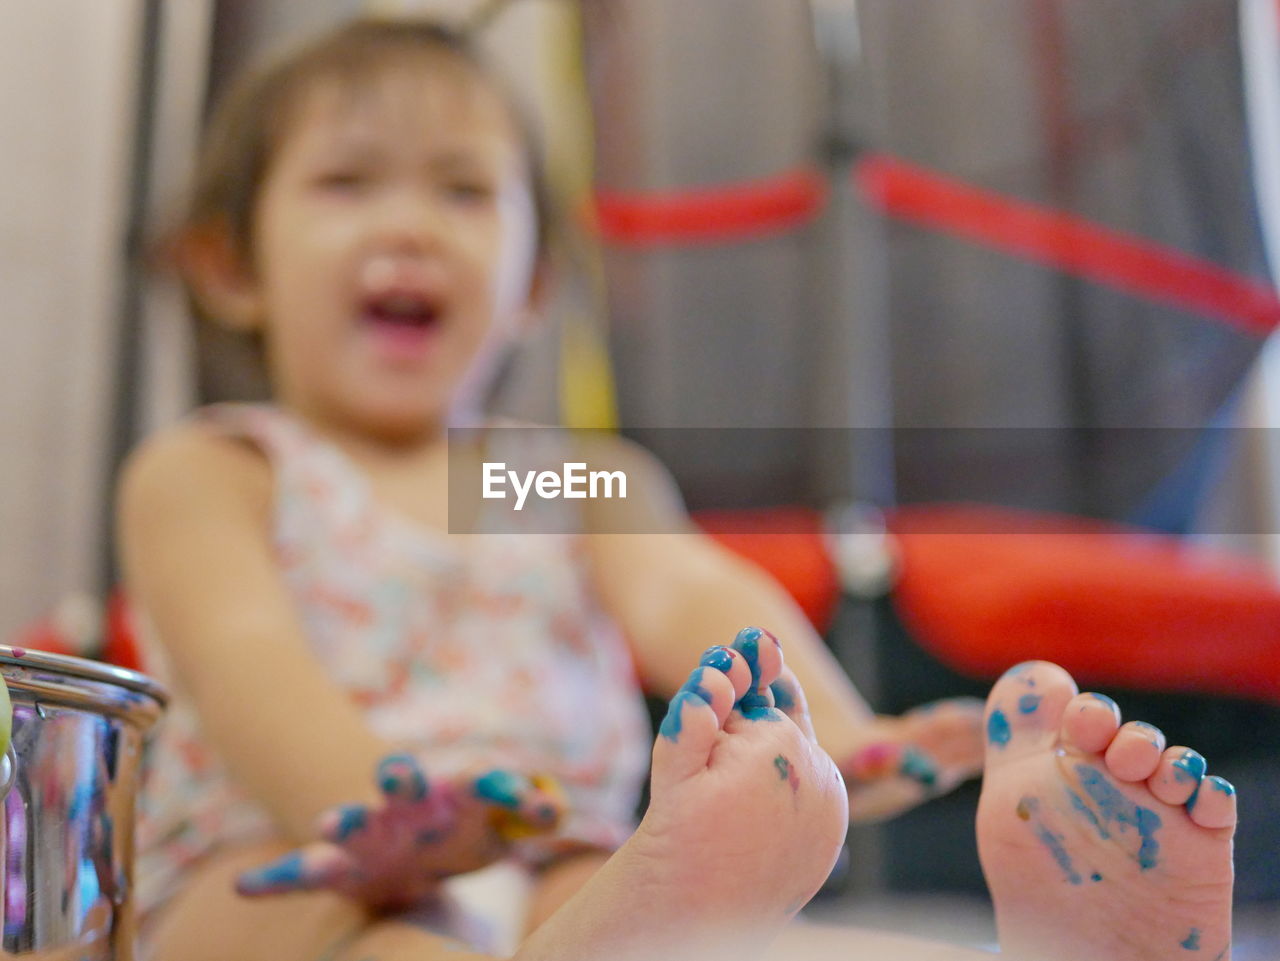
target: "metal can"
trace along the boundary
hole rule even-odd
[[[0,826],[0,956],[47,961],[134,961],[136,930],[133,889],[135,808],[145,733],[161,714],[169,697],[162,686],[144,675],[94,661],[0,645],[0,668],[13,704],[12,744],[0,765],[0,789],[3,793],[3,822]]]

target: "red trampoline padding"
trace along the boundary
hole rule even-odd
[[[967,506],[901,508],[887,518],[900,550],[901,570],[894,597],[901,618],[923,646],[951,669],[988,680],[1023,660],[1044,659],[1061,664],[1083,684],[1248,697],[1280,703],[1280,584],[1259,564],[1169,538],[1077,519]]]
[[[701,511],[694,515],[695,523],[718,542],[771,574],[793,598],[819,633],[824,633],[830,627],[840,596],[839,577],[827,547],[820,513],[802,508],[784,507],[749,511]]]

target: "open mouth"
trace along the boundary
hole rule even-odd
[[[362,315],[363,321],[385,331],[400,333],[427,332],[439,325],[442,312],[439,304],[424,296],[417,294],[392,293],[369,298],[363,306]]]

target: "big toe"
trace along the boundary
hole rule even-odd
[[[1074,681],[1065,670],[1049,662],[1035,661],[1019,665],[1006,672],[995,684],[987,700],[985,716],[986,753],[988,767],[1037,751],[1050,749],[1057,740],[1066,708],[1078,690]]]

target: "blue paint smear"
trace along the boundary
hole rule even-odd
[[[1103,874],[1095,872],[1091,876],[1091,880],[1096,883],[1097,882],[1101,882],[1103,879]]]
[[[1082,878],[1075,870],[1069,855],[1062,843],[1063,838],[1059,835],[1055,834],[1042,824],[1037,822],[1034,829],[1041,842],[1047,847],[1069,882],[1074,885],[1082,885]]]
[[[1189,814],[1193,811],[1198,801],[1200,791],[1203,786],[1203,782],[1200,783],[1193,792],[1190,798],[1186,801],[1185,808]]]
[[[1200,933],[1199,929],[1193,927],[1186,939],[1180,942],[1180,946],[1186,950],[1197,951],[1200,949]]]
[[[775,704],[780,710],[789,711],[795,707],[795,701],[787,683],[780,680],[774,683],[770,688],[773,694]]]
[[[695,694],[705,702],[710,705],[712,701],[712,695],[702,684],[703,673],[705,668],[698,666],[690,675],[680,690]]]
[[[936,764],[929,755],[919,749],[908,747],[904,751],[901,763],[899,767],[899,774],[915,781],[925,787],[932,787],[936,784],[938,769]]]
[[[681,714],[684,705],[692,699],[699,705],[705,703],[697,695],[691,692],[682,690],[675,695],[670,702],[668,711],[661,724],[659,731],[660,735],[673,742],[677,742],[682,730]]]
[[[1089,695],[1114,710],[1118,710],[1118,707],[1113,699],[1103,694],[1092,692]]]
[[[1236,792],[1232,784],[1217,776],[1208,778],[1208,782],[1213,789],[1229,796],[1234,795]]]
[[[67,817],[68,821],[76,821],[83,817],[89,808],[93,797],[93,788],[89,785],[83,784],[74,791],[68,806]]]
[[[404,783],[401,779],[401,768],[408,768],[410,790],[408,796],[410,800],[422,800],[428,795],[428,783],[416,759],[408,754],[393,754],[383,760],[379,768],[379,781],[382,791],[386,794],[403,794]]]
[[[241,886],[253,890],[283,886],[298,886],[306,876],[302,854],[293,853],[255,872],[249,873],[241,877]]]
[[[336,841],[346,841],[352,834],[364,829],[367,823],[367,809],[362,805],[348,805],[341,808],[339,821],[335,834]]]
[[[1155,836],[1162,823],[1159,815],[1128,800],[1100,771],[1087,765],[1079,764],[1075,769],[1084,789],[1096,806],[1100,821],[1108,826],[1114,821],[1123,832],[1125,827],[1133,827],[1142,839],[1137,856],[1138,863],[1144,871],[1158,865],[1159,843]]]
[[[1187,750],[1179,759],[1172,764],[1175,780],[1182,784],[1191,781],[1199,782],[1203,779],[1207,766],[1205,759],[1195,751]]]
[[[736,707],[745,718],[755,721],[763,720],[772,721],[778,721],[782,719],[783,715],[770,709],[770,703],[764,695],[750,691],[737,703]]]
[[[1002,747],[1006,746],[1010,741],[1012,734],[1008,720],[1002,711],[998,710],[993,711],[988,721],[987,732],[990,743]]]
[[[1073,791],[1068,791],[1072,807],[1089,821],[1098,832],[1100,837],[1105,840],[1110,838],[1110,834],[1100,822],[1097,816],[1087,805],[1080,795]]]
[[[1028,694],[1021,697],[1018,703],[1018,708],[1021,714],[1030,714],[1035,712],[1039,707],[1041,700],[1041,696],[1032,694]]]
[[[520,797],[524,782],[509,771],[497,769],[477,778],[472,788],[477,797],[511,810],[519,808],[521,801]]]
[[[723,673],[728,673],[733,663],[731,653],[723,646],[715,646],[705,651],[699,662],[701,666],[710,667]]]
[[[759,639],[763,634],[758,628],[748,627],[739,632],[733,643],[733,647],[740,652],[750,668],[753,688],[759,685],[760,676],[759,655]]]

